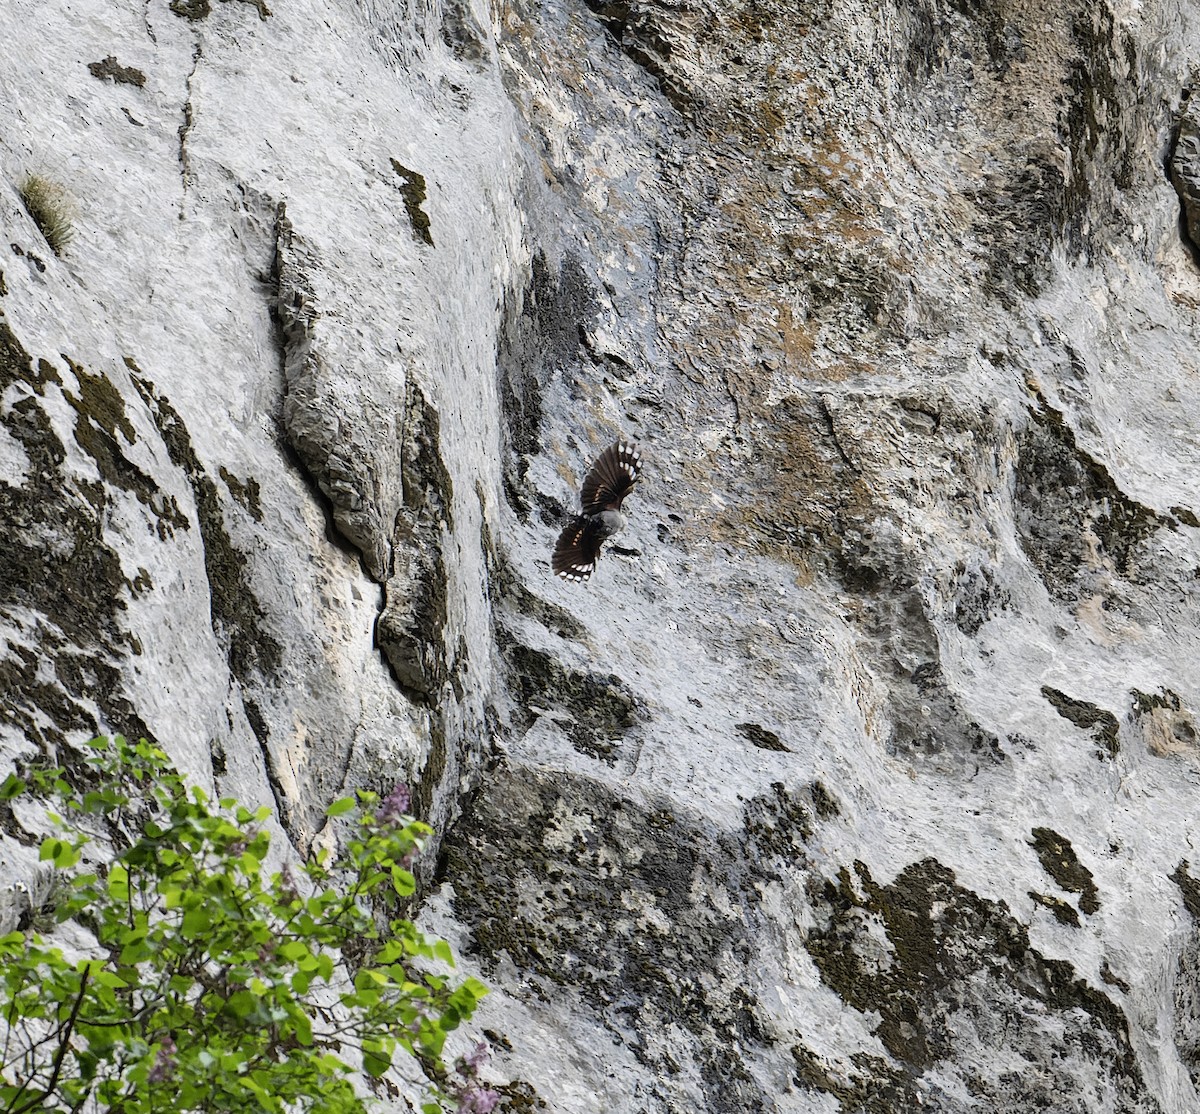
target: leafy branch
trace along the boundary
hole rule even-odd
[[[119,738],[93,740],[86,788],[73,785],[61,769],[9,777],[0,787],[0,802],[32,789],[62,809],[59,834],[44,841],[39,856],[59,872],[54,913],[59,922],[74,920],[95,936],[94,955],[70,960],[31,929],[0,936],[0,1114],[114,1109],[130,1114],[326,1111],[330,1114],[363,1114],[368,1108],[358,1073],[378,1079],[402,1057],[417,1062],[432,1082],[422,1111],[490,1112],[499,1098],[477,1080],[484,1049],[449,1069],[441,1059],[447,1034],[469,1019],[487,988],[472,976],[459,980],[437,972],[454,966],[448,944],[426,938],[409,920],[380,913],[416,890],[410,864],[432,829],[407,814],[407,791],[400,785],[385,801],[367,790],[332,804],[328,813],[350,827],[341,852],[267,873],[269,808],[251,811],[230,797],[213,804],[199,788],[187,786],[160,748]],[[94,872],[80,869],[90,832],[107,832],[114,855]]]

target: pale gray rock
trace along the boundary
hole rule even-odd
[[[296,851],[325,839],[324,806],[353,787],[412,781],[418,809],[440,832],[422,867],[422,915],[493,988],[464,1043],[487,1029],[504,1110],[575,1113],[915,1111],[1189,1112],[1199,1108],[1200,709],[1200,272],[1180,226],[1194,217],[1196,123],[1186,98],[1200,55],[1200,15],[1179,1],[1050,4],[534,2],[44,3],[16,0],[0,52],[0,523],[0,767],[70,751],[97,730],[156,736],[198,783],[272,807]],[[640,443],[646,465],[629,525],[585,589],[552,578],[548,555],[588,461],[618,436]],[[46,175],[70,194],[76,236],[55,256],[16,194],[27,172]],[[39,893],[25,812],[1,815],[0,871]],[[4,917],[34,914],[15,882]],[[142,84],[88,68],[113,57]]]

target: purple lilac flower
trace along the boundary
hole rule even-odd
[[[156,1054],[155,1062],[148,1075],[148,1081],[152,1083],[160,1083],[166,1081],[170,1075],[174,1065],[174,1058],[176,1051],[176,1046],[172,1037],[168,1034],[162,1040]]]
[[[491,1114],[500,1101],[499,1093],[488,1088],[479,1088],[473,1085],[461,1092],[458,1101],[458,1114]]]
[[[407,785],[398,781],[383,802],[379,815],[380,820],[387,823],[393,823],[398,821],[407,814],[411,801],[410,793]]]
[[[479,1068],[485,1064],[490,1058],[491,1050],[487,1042],[480,1041],[476,1046],[471,1055],[465,1059],[465,1064],[472,1075],[476,1074]]]
[[[280,878],[278,892],[280,899],[285,903],[295,902],[299,897],[296,879],[290,863],[285,863],[280,872]]]

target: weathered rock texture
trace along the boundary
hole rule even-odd
[[[294,0],[288,3],[14,3],[0,50],[0,523],[0,750],[6,763],[67,751],[98,730],[153,735],[202,783],[270,804],[297,849],[319,837],[325,804],[350,788],[405,778],[444,839],[430,854],[424,915],[496,989],[477,1019],[499,1050],[489,1070],[512,1112],[1187,1111],[1200,1110],[1200,736],[1200,274],[1195,247],[1198,127],[1187,101],[1200,56],[1200,11],[1182,0],[667,2]],[[585,588],[553,581],[547,555],[588,460],[617,435],[641,441],[647,462],[630,529]],[[75,236],[56,256],[18,195],[31,172],[68,191]],[[4,836],[5,871],[30,873],[32,851],[19,827]]]

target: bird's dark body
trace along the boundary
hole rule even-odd
[[[559,536],[552,559],[552,567],[555,574],[567,580],[578,582],[586,581],[594,570],[603,542],[625,528],[626,518],[621,512],[621,505],[640,475],[641,456],[636,444],[617,442],[605,450],[590,468],[581,488],[582,514],[576,516]]]

